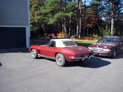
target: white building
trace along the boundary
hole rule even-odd
[[[30,16],[29,11],[30,13],[29,8],[29,0],[0,0],[0,49],[17,48],[27,47],[28,49],[30,40],[29,37],[30,39]]]

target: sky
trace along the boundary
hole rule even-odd
[[[86,5],[91,5],[89,4],[93,1],[91,0],[86,0]],[[83,3],[85,0],[82,0]]]
[[[91,0],[86,0],[86,4],[89,5],[91,5],[89,4],[93,1]],[[83,3],[85,0],[82,0]],[[73,1],[74,1],[75,0],[73,0]],[[76,0],[76,1],[77,1],[78,0]]]

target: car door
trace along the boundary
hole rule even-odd
[[[120,38],[119,43],[120,48],[120,52],[123,52],[123,38]]]
[[[55,57],[54,47],[55,48],[56,48],[55,45],[55,41],[50,41],[47,46],[46,46],[42,49],[41,50],[41,54],[45,56],[51,57]]]

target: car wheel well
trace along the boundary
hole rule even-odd
[[[56,52],[55,54],[55,58],[56,56],[59,52]],[[61,52],[60,54],[62,54]]]
[[[56,51],[55,56],[58,54],[62,54],[65,55],[63,53],[57,52]]]
[[[117,49],[115,47],[115,49],[117,53]]]
[[[115,50],[117,54],[117,49],[115,48],[114,47],[113,52]]]

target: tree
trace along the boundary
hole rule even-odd
[[[101,6],[103,10],[102,15],[102,17],[105,17],[103,18],[109,21],[110,24],[111,22],[111,28],[110,28],[111,30],[111,34],[114,35],[114,20],[118,19],[119,16],[117,15],[120,15],[122,12],[122,3],[123,1],[121,0],[97,0],[101,2]]]
[[[84,26],[89,28],[91,32],[90,31],[91,35],[92,38],[93,34],[92,30],[93,28],[93,31],[96,26],[97,28],[100,23],[98,22],[100,22],[100,18],[101,18],[99,13],[100,9],[98,8],[100,4],[98,1],[93,1],[89,7],[87,9],[86,14],[86,18],[85,22],[86,26]]]
[[[63,2],[60,2],[60,0],[45,0],[47,1],[41,0],[31,0],[30,3],[30,8],[31,24],[31,30],[35,30],[35,31],[39,30],[43,30],[43,34],[44,32],[45,34],[49,32],[48,29],[49,29],[54,26],[58,26],[59,27],[55,27],[51,30],[55,30],[56,32],[54,33],[61,31],[59,30],[60,28],[60,23],[61,23],[65,26],[63,26],[65,30],[64,29],[64,32],[68,32],[66,30],[67,29],[66,26],[66,22],[67,18],[73,15],[73,11],[70,10],[71,7],[74,8],[76,3],[77,2],[73,2],[71,3],[65,1],[65,2],[61,3]]]

